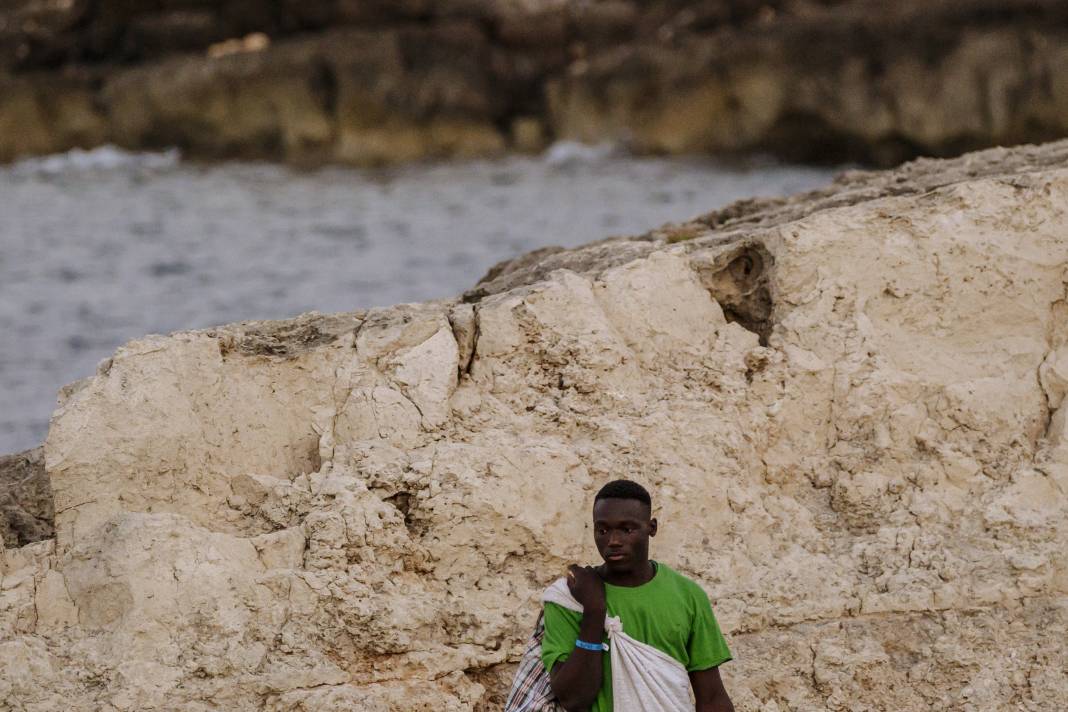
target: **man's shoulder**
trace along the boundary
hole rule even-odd
[[[660,567],[667,583],[676,588],[679,592],[684,594],[689,597],[695,597],[708,600],[707,594],[701,585],[688,576],[660,562],[656,564]]]

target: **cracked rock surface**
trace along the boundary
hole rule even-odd
[[[55,497],[55,538],[5,550],[0,566],[0,709],[313,711],[498,710],[537,609],[538,592],[571,562],[595,558],[587,523],[589,498],[604,481],[626,475],[651,486],[662,527],[653,555],[692,576],[708,591],[736,657],[723,672],[738,710],[1053,710],[1068,707],[1068,564],[1068,410],[1068,163],[1065,143],[910,165],[889,173],[848,176],[826,191],[770,204],[743,204],[700,221],[502,267],[464,299],[149,337],[123,346],[93,378],[65,390],[43,450]]]

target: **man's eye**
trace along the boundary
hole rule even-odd
[[[634,529],[630,527],[625,527],[623,531],[627,534],[633,533]]]

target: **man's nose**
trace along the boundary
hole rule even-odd
[[[617,532],[610,532],[608,539],[608,546],[612,546],[621,544],[621,535]]]

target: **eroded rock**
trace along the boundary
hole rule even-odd
[[[987,0],[875,3],[864,0],[662,2],[640,3],[629,0],[467,0],[396,2],[337,0],[137,3],[11,0],[0,11],[0,161],[110,142],[131,149],[178,147],[195,156],[268,158],[305,164],[331,161],[370,165],[439,157],[493,156],[509,149],[537,153],[551,140],[614,141],[641,153],[772,152],[793,160],[856,161],[890,166],[917,155],[956,155],[967,149],[1054,139],[1068,132],[1067,42],[1063,30],[1068,10],[1061,0]]]

